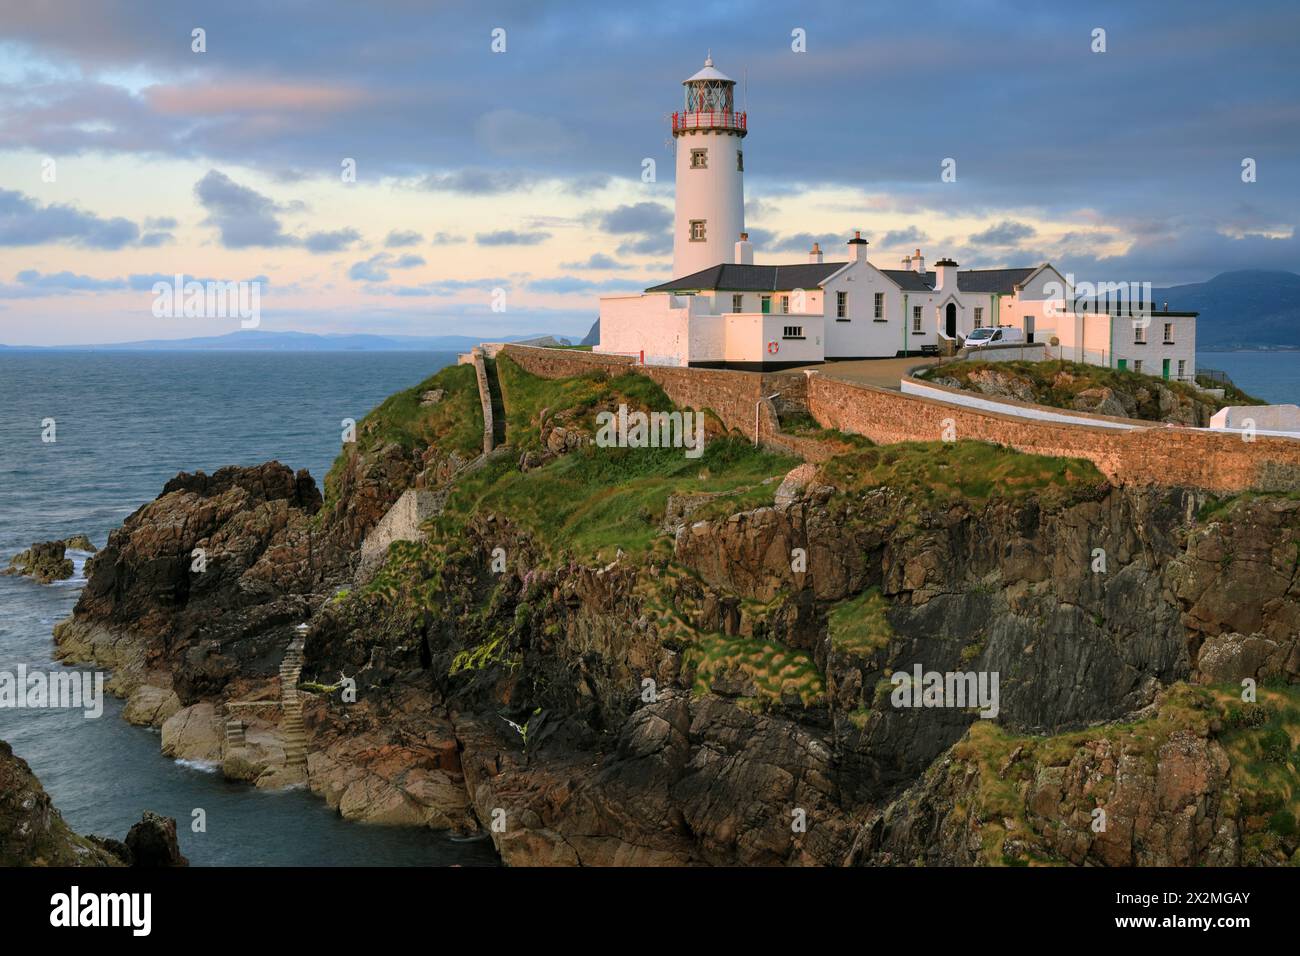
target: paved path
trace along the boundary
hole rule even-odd
[[[794,370],[814,369],[827,377],[899,390],[901,378],[912,368],[924,364],[935,364],[938,359],[924,359],[920,357],[910,357],[827,362],[800,367]]]

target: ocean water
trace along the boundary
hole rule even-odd
[[[1197,368],[1208,367],[1226,372],[1238,387],[1250,394],[1275,404],[1290,403],[1300,404],[1300,352],[1240,351],[1236,352],[1197,352]]]
[[[342,418],[359,419],[390,393],[416,384],[456,358],[450,353],[228,353],[0,352],[0,565],[34,542],[85,533],[101,548],[111,530],[140,505],[153,499],[177,472],[278,459],[292,468],[307,467],[320,483],[340,445]],[[74,830],[121,838],[146,808],[177,819],[182,849],[194,865],[470,865],[495,863],[490,843],[460,843],[436,832],[347,823],[307,790],[268,792],[226,782],[218,773],[179,764],[160,755],[158,732],[130,726],[120,719],[121,702],[110,699],[100,719],[86,719],[79,711],[0,708],[0,736],[28,761]],[[77,572],[72,580],[44,587],[22,578],[0,576],[0,671],[53,668],[51,628],[76,604],[85,555],[73,554]],[[206,811],[207,833],[193,833],[189,822],[196,807]],[[42,443],[42,421],[53,418],[56,442]]]

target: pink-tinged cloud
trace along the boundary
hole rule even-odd
[[[160,113],[174,115],[218,115],[236,113],[300,112],[331,112],[349,109],[368,101],[370,94],[360,90],[342,87],[268,82],[261,82],[197,86],[157,85],[143,89],[143,95],[151,107]]]

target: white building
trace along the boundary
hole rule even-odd
[[[673,114],[672,127],[677,146],[673,279],[636,295],[601,297],[599,352],[631,354],[650,364],[768,370],[828,361],[956,351],[973,328],[1001,325],[1021,329],[1028,343],[1044,343],[1050,356],[1190,380],[1195,374],[1195,313],[1152,312],[1152,303],[1095,297],[1079,301],[1066,278],[1049,263],[1021,268],[963,271],[951,258],[941,258],[928,271],[920,249],[889,270],[869,262],[866,242],[858,232],[847,243],[847,257],[828,262],[816,244],[805,262],[785,265],[755,265],[753,248],[744,229],[743,143],[748,116],[734,111],[734,82],[717,70],[709,59],[702,70],[686,81],[686,110]]]

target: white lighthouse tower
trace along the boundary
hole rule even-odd
[[[683,82],[685,89],[685,109],[672,115],[672,130],[676,143],[676,190],[673,275],[678,278],[718,264],[735,262],[735,247],[744,228],[743,155],[742,144],[747,131],[746,113],[734,111],[734,81],[715,68],[710,55],[701,70]]]

